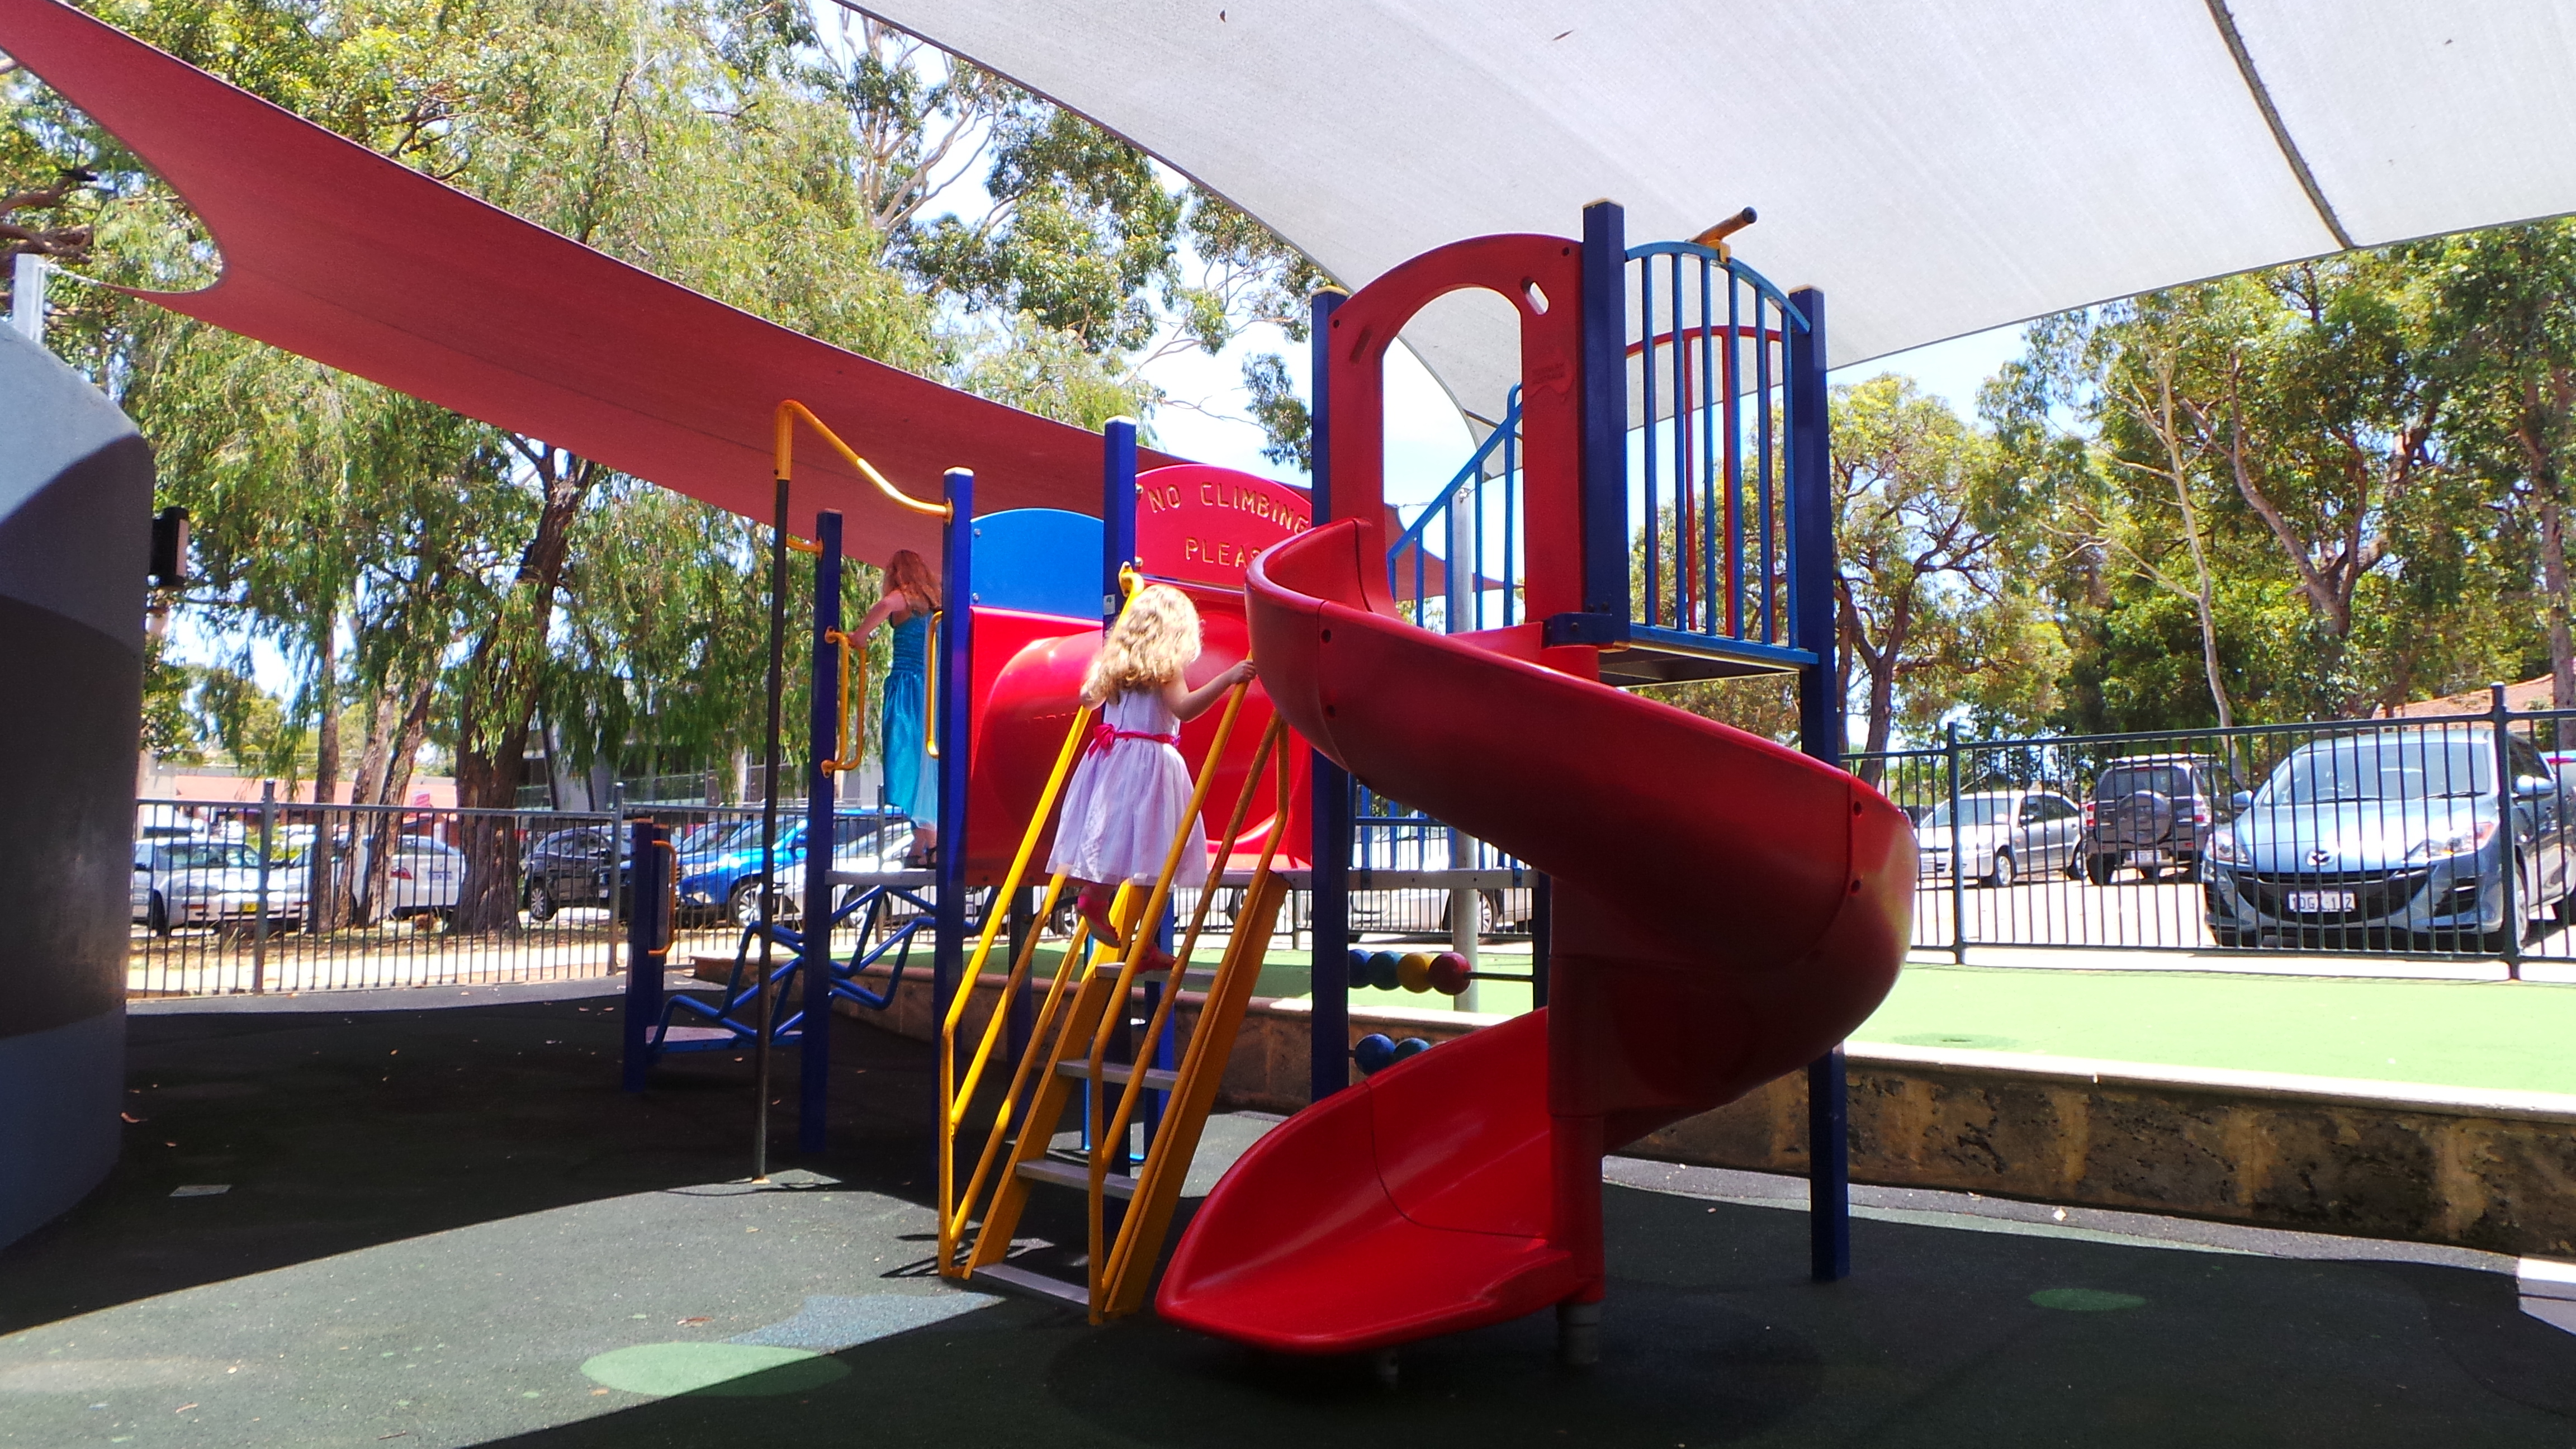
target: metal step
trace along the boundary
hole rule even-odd
[[[974,1271],[969,1282],[989,1280],[1007,1287],[1059,1300],[1087,1311],[1090,1305],[1087,1285],[1069,1282],[1003,1263],[987,1266]]]
[[[1070,1188],[1077,1192],[1088,1192],[1090,1179],[1088,1166],[1049,1158],[1021,1163],[1017,1174],[1027,1180]],[[1108,1196],[1124,1199],[1132,1198],[1136,1185],[1134,1177],[1112,1173],[1105,1176],[1104,1190]]]
[[[1144,1073],[1145,1084],[1150,1089],[1169,1092],[1178,1086],[1177,1071],[1148,1067]],[[1121,1086],[1127,1083],[1133,1070],[1129,1064],[1104,1063],[1102,1074],[1104,1081]],[[1077,1080],[1086,1079],[1088,1074],[1087,1063],[1068,1060],[1057,1063],[1057,1075]]]

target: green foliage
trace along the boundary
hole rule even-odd
[[[1263,456],[1274,462],[1292,465],[1304,472],[1312,470],[1312,420],[1309,406],[1296,395],[1283,358],[1266,352],[1247,359],[1243,369],[1250,413],[1266,434]]]
[[[1957,708],[1988,725],[2010,727],[2042,717],[2053,707],[2061,658],[2027,582],[2032,552],[2025,546],[2024,493],[2003,468],[1991,439],[1963,423],[1945,403],[1921,394],[1910,379],[1886,375],[1835,390],[1831,405],[1831,457],[1841,565],[1836,587],[1847,696],[1856,695],[1866,753],[1886,750],[1900,727],[1922,736]]]
[[[2557,518],[2565,410],[2550,408],[2551,380],[2566,378],[2566,325],[2548,301],[2576,281],[2576,242],[2562,222],[2342,256],[2163,292],[2034,325],[2028,353],[1989,384],[1982,409],[2030,507],[2042,561],[2038,586],[2071,657],[2060,723],[2083,729],[2130,729],[2343,716],[2454,691],[2564,656],[2565,570]]]
[[[872,21],[819,32],[805,7],[765,0],[91,0],[101,17],[374,149],[575,239],[737,306],[883,361],[1087,428],[1158,405],[1140,368],[1173,347],[1221,348],[1243,325],[1295,312],[1312,269],[1247,218],[1164,177],[1134,149],[1027,93]],[[195,519],[195,575],[176,604],[221,638],[273,642],[304,676],[292,700],[258,698],[243,678],[159,661],[150,672],[150,742],[158,752],[278,754],[280,740],[344,709],[362,783],[392,790],[422,741],[448,750],[489,803],[503,803],[538,720],[583,764],[607,758],[624,771],[688,771],[760,744],[768,620],[765,530],[487,426],[97,288],[59,287],[48,341],[115,393],[157,445],[164,502],[188,505]],[[188,210],[115,140],[23,71],[0,67],[0,194],[84,165],[99,179],[41,207],[44,223],[93,229],[89,275],[136,286],[184,289],[212,282],[221,259]],[[965,217],[939,215],[959,179],[979,174],[991,201]],[[857,569],[853,608],[874,595],[871,571]],[[790,567],[800,617],[807,570]]]

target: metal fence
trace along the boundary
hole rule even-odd
[[[1913,944],[1960,956],[1972,945],[2180,951],[2300,951],[2504,960],[2576,958],[2576,755],[2560,751],[2576,712],[2508,712],[2499,694],[2487,714],[2446,718],[2357,720],[2180,732],[1966,741],[1951,735],[1937,748],[1850,756],[1845,763],[1915,817],[1920,851]]]
[[[250,802],[140,801],[132,881],[128,994],[162,996],[408,987],[600,977],[622,970],[630,820],[648,817],[672,828],[682,862],[676,959],[732,957],[757,918],[761,808],[650,804],[610,813],[327,805],[272,799]],[[1453,857],[1450,831],[1411,818],[1385,821],[1355,861],[1365,869],[1412,871],[1506,864],[1469,841]],[[1455,900],[1447,889],[1357,889],[1361,931],[1383,937],[1449,937]],[[841,815],[833,852],[839,870],[897,870],[911,846],[908,821],[878,811]],[[791,915],[802,902],[803,803],[781,802],[777,878]],[[1478,897],[1481,934],[1502,938],[1527,929],[1529,891],[1508,880]],[[1311,892],[1296,890],[1280,924],[1280,949],[1305,944]],[[1241,889],[1218,885],[1210,925],[1222,932]],[[1069,905],[1039,929],[1057,937],[1071,929]],[[1198,893],[1184,890],[1174,903],[1185,920]]]

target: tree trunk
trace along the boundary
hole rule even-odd
[[[344,872],[344,919],[363,926],[381,920],[389,892],[391,857],[400,835],[401,810],[424,734],[436,683],[435,669],[424,668],[422,679],[381,695],[374,711],[352,804],[385,808],[350,811],[350,847]]]
[[[2542,574],[2547,601],[2548,634],[2552,668],[2553,709],[2576,707],[2576,647],[2571,647],[2570,583],[2565,535],[2565,510],[2554,489],[2555,477],[2545,480],[2540,502]]]
[[[544,678],[552,617],[569,547],[571,527],[600,469],[594,463],[524,440],[518,445],[538,477],[544,494],[535,532],[523,552],[515,578],[470,657],[458,703],[456,763],[459,804],[468,810],[515,811],[532,720]],[[515,933],[519,927],[520,875],[517,832],[510,814],[464,815],[458,843],[466,859],[453,927],[460,932]]]
[[[316,675],[317,707],[316,772],[314,781],[315,835],[307,858],[309,929],[317,934],[336,928],[341,922],[336,912],[330,807],[336,794],[340,772],[340,694],[337,674],[336,609],[326,616],[318,646]]]

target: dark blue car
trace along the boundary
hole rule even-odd
[[[724,830],[712,831],[713,845],[681,853],[677,865],[679,898],[682,915],[701,918],[720,913],[738,926],[752,926],[759,918],[759,887],[762,859],[760,822],[755,818]],[[835,816],[836,856],[866,842],[896,817],[870,812]],[[791,817],[782,812],[776,846],[776,861],[782,873],[802,865],[805,858],[806,822],[800,810]]]
[[[2378,730],[2311,741],[2278,765],[2259,791],[2237,797],[2238,815],[2210,841],[2205,896],[2208,924],[2218,945],[2316,944],[2494,952],[2502,949],[2508,929],[2547,915],[2564,922],[2571,915],[2571,826],[2576,826],[2576,804],[2537,751],[2523,740],[2507,736],[2510,790],[2500,793],[2492,726],[2465,724]],[[2505,793],[2511,796],[2511,829],[2503,829]],[[2504,887],[2508,861],[2513,869],[2511,902]]]

